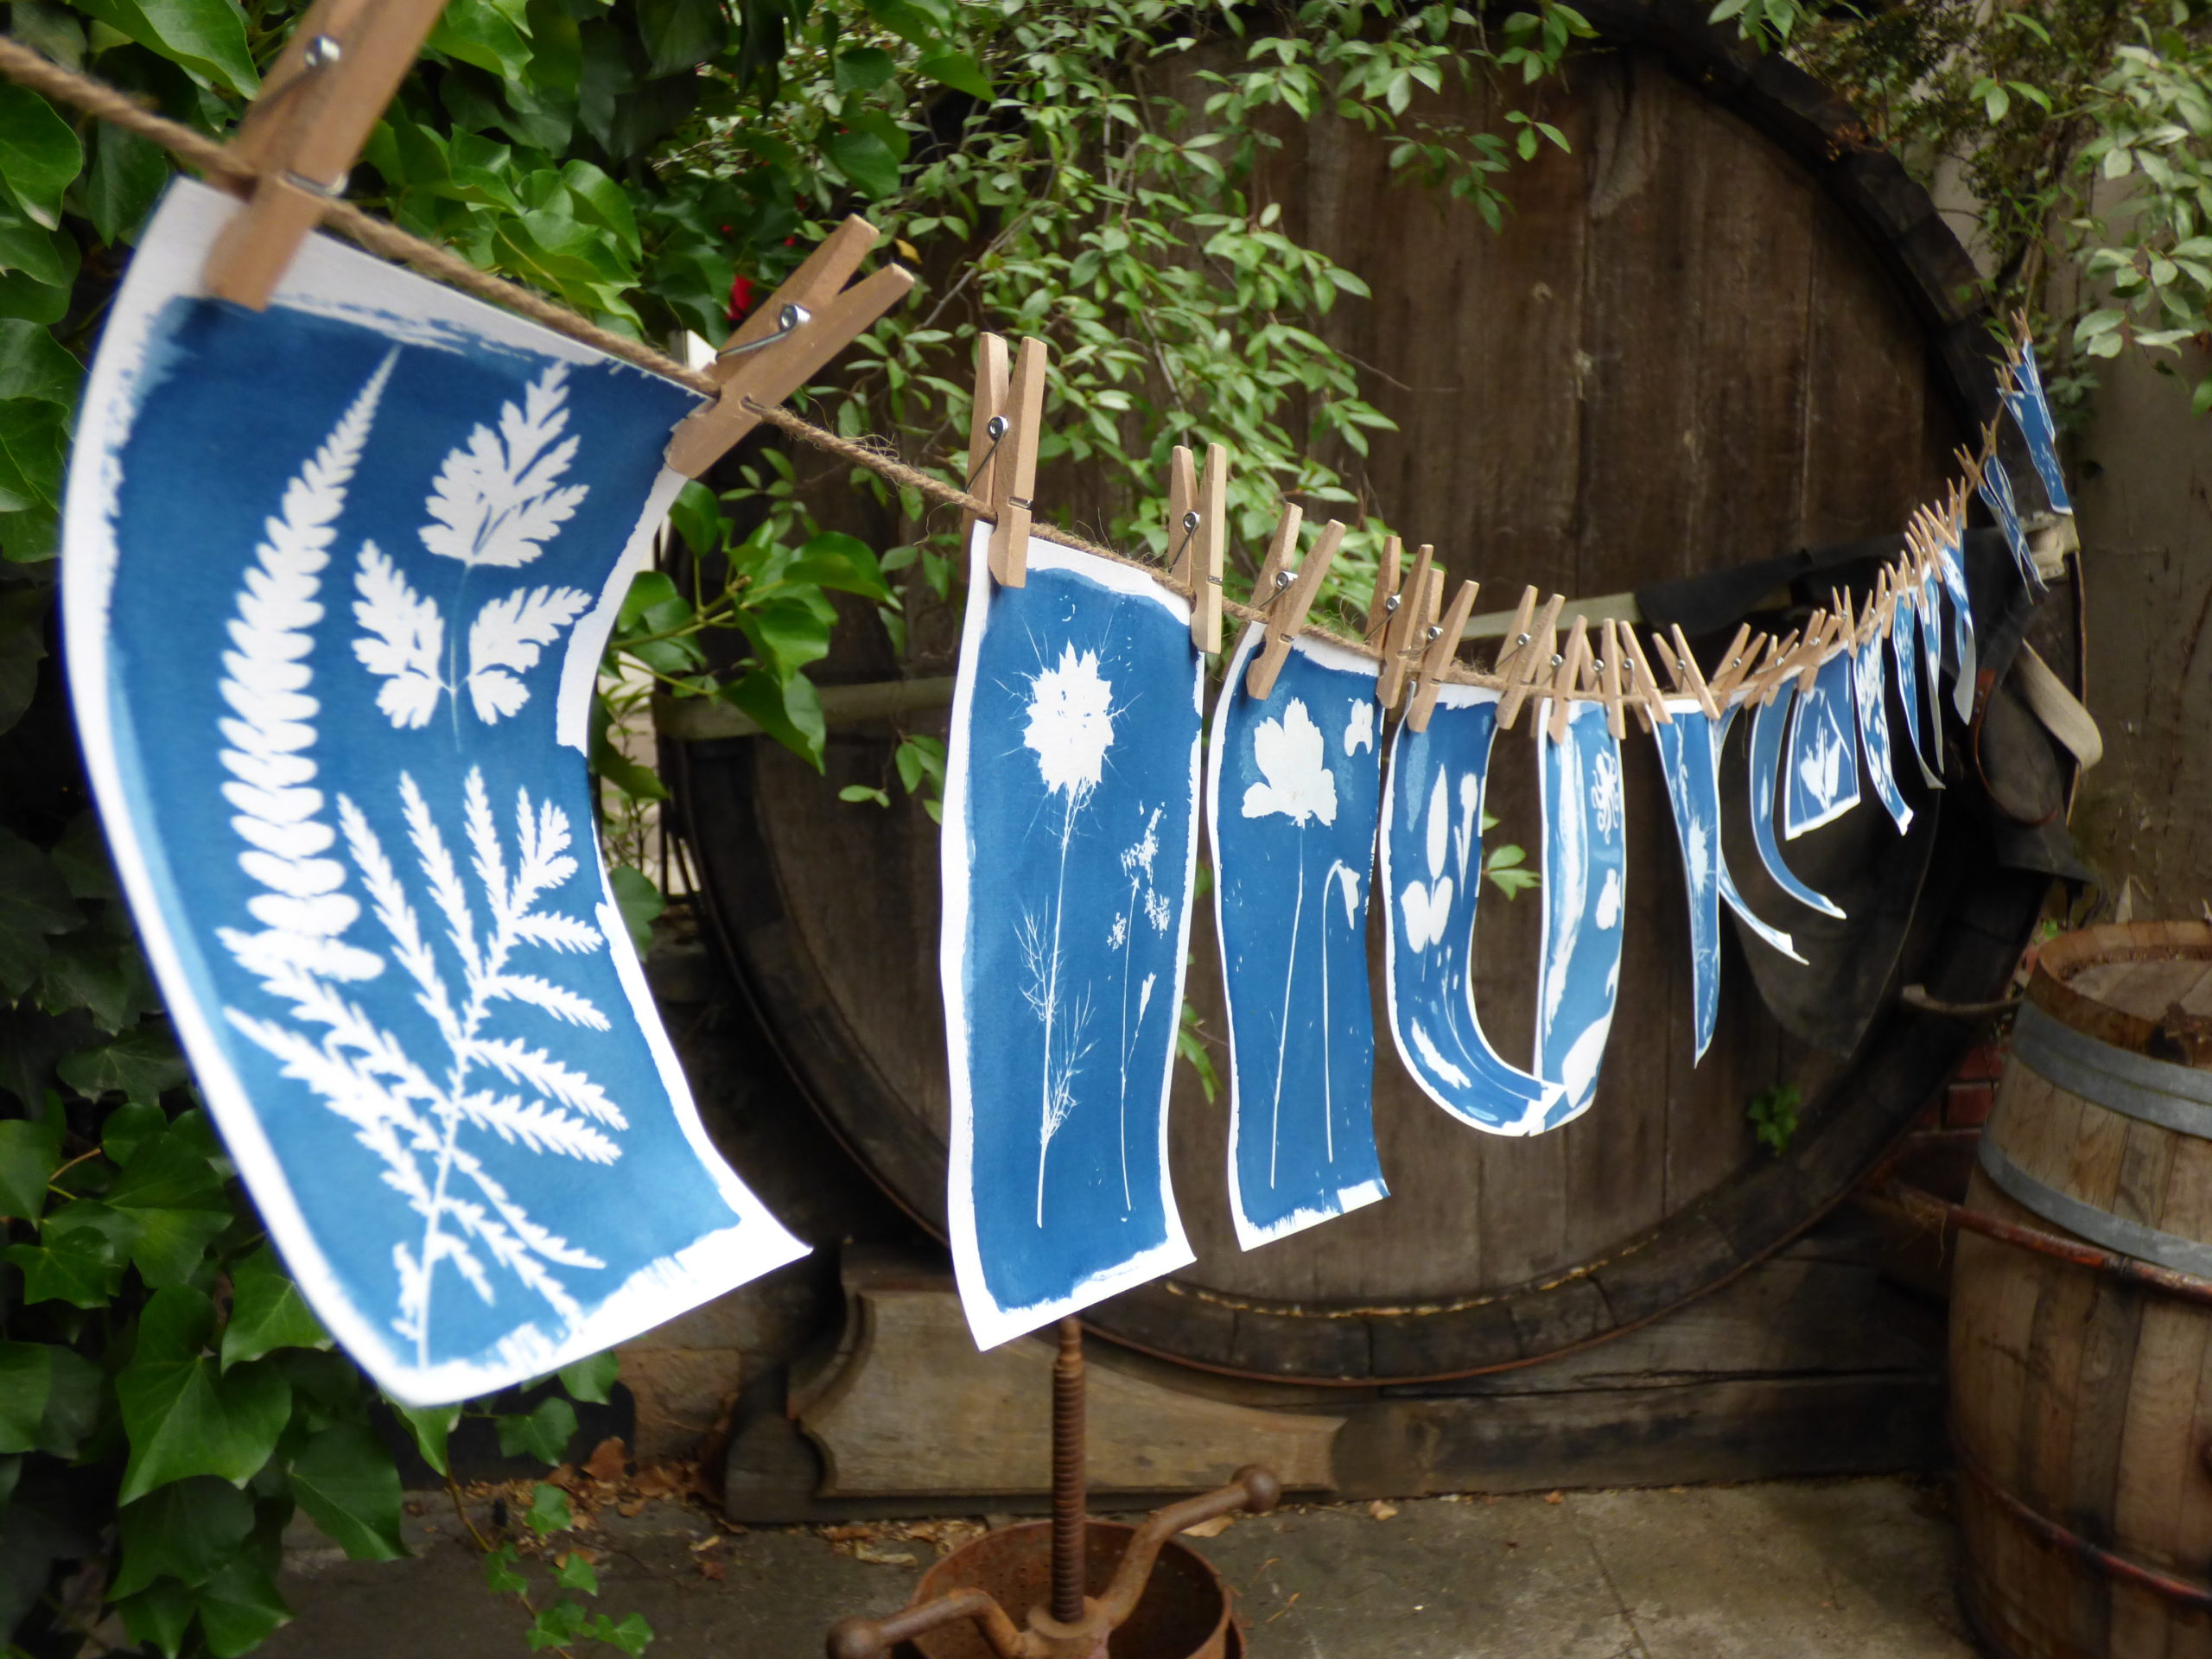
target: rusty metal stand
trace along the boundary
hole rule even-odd
[[[1227,1486],[1156,1511],[1134,1529],[1091,1525],[1086,1513],[1084,1423],[1085,1383],[1082,1328],[1071,1317],[1058,1323],[1059,1349],[1052,1376],[1052,1506],[1049,1529],[1049,1595],[1041,1605],[1010,1609],[988,1590],[971,1582],[934,1592],[934,1582],[961,1578],[963,1565],[984,1569],[976,1575],[1014,1583],[996,1541],[1038,1533],[1036,1527],[1011,1529],[986,1537],[954,1553],[926,1575],[912,1605],[886,1620],[848,1618],[831,1628],[825,1644],[829,1659],[881,1659],[898,1643],[969,1620],[996,1659],[1104,1659],[1111,1637],[1135,1616],[1174,1534],[1239,1509],[1255,1515],[1271,1510],[1281,1500],[1281,1483],[1256,1464],[1239,1470]],[[1160,1631],[1128,1652],[1125,1659],[1187,1659],[1224,1652],[1229,1624],[1225,1590],[1217,1611],[1195,1641],[1172,1640],[1163,1648]],[[1095,1549],[1108,1531],[1128,1533],[1128,1542],[1100,1594],[1087,1595]]]

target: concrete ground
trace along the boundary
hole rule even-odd
[[[1198,1547],[1238,1592],[1253,1659],[1972,1659],[1952,1590],[1955,1541],[1941,1487],[1893,1478],[1406,1501],[1402,1505],[1306,1506],[1236,1522]],[[704,1511],[654,1499],[626,1517],[610,1504],[574,1538],[596,1554],[601,1611],[642,1613],[656,1630],[652,1659],[812,1659],[830,1624],[847,1612],[887,1613],[905,1604],[921,1566],[981,1528],[972,1522],[728,1532]],[[295,1535],[283,1589],[298,1617],[263,1649],[270,1659],[425,1659],[524,1655],[526,1618],[512,1599],[493,1596],[449,1508],[429,1497],[410,1524],[416,1559],[383,1564],[351,1563],[308,1530]],[[527,1564],[540,1603],[550,1599],[546,1563]]]

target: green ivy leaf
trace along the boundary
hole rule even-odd
[[[861,194],[873,199],[888,196],[899,188],[899,161],[882,138],[872,132],[853,130],[824,134],[820,145],[825,158]]]
[[[36,1220],[45,1209],[48,1185],[61,1160],[59,1123],[11,1119],[0,1122],[0,1216]]]
[[[542,1536],[573,1527],[573,1517],[565,1495],[560,1488],[549,1483],[537,1483],[533,1489],[531,1508],[524,1518],[531,1529]]]
[[[168,1090],[181,1085],[189,1075],[170,1038],[162,1030],[141,1027],[105,1045],[68,1055],[57,1068],[63,1080],[84,1094],[95,1097],[118,1092],[137,1100],[154,1100]]]
[[[111,1599],[132,1596],[163,1577],[191,1588],[205,1585],[251,1534],[254,1522],[253,1497],[222,1479],[203,1476],[169,1483],[121,1509],[118,1516],[120,1567],[107,1592]]]
[[[0,993],[11,999],[29,988],[48,954],[48,938],[78,927],[85,918],[69,893],[66,882],[45,854],[29,842],[4,829],[0,829]]]
[[[988,76],[972,55],[961,52],[942,52],[923,57],[915,67],[920,74],[982,100],[990,100],[994,92]]]
[[[42,970],[35,995],[40,1006],[56,1015],[80,1007],[90,1012],[101,1030],[116,1034],[135,1023],[140,1015],[159,1006],[134,944],[79,931],[54,944]]]
[[[422,1456],[434,1471],[442,1477],[448,1474],[448,1443],[450,1433],[461,1414],[459,1404],[425,1408],[410,1407],[391,1402],[392,1411],[409,1431]]]
[[[260,83],[246,40],[244,13],[227,0],[73,0],[76,9],[184,68],[194,79],[239,96],[251,96]]]
[[[580,1553],[569,1552],[557,1558],[555,1581],[558,1588],[595,1596],[599,1593],[599,1580],[592,1565]]]
[[[169,1132],[169,1119],[158,1105],[140,1102],[127,1101],[110,1111],[100,1125],[102,1153],[119,1170],[147,1142]]]
[[[48,1402],[40,1428],[40,1449],[57,1458],[74,1458],[99,1426],[108,1378],[99,1365],[69,1348],[55,1345],[49,1348],[50,1378]]]
[[[47,1344],[0,1340],[0,1453],[20,1453],[39,1449],[41,1427],[47,1408],[51,1381],[51,1350]]]
[[[377,1560],[397,1559],[407,1554],[400,1535],[402,1487],[390,1452],[362,1421],[338,1421],[315,1436],[293,1460],[289,1480],[293,1494],[321,1530],[355,1560]]]
[[[188,1287],[172,1286],[156,1291],[142,1313],[137,1351],[114,1385],[130,1449],[119,1496],[126,1503],[170,1481],[207,1473],[241,1484],[266,1464],[290,1412],[290,1389],[281,1372],[267,1363],[245,1365],[224,1374],[207,1348],[215,1319],[209,1298]]]
[[[560,1463],[577,1428],[576,1413],[569,1402],[557,1395],[549,1395],[526,1414],[502,1414],[495,1419],[499,1443],[503,1457],[526,1455],[549,1465]]]
[[[184,1135],[166,1133],[142,1145],[105,1196],[106,1205],[134,1225],[130,1256],[150,1287],[182,1284],[199,1266],[208,1243],[231,1223],[232,1213],[226,1196],[223,1179]]]
[[[110,124],[97,125],[92,162],[83,192],[86,211],[102,242],[109,245],[133,242],[175,171],[167,153],[151,141]]]
[[[83,366],[42,327],[22,320],[0,321],[0,399],[34,398],[70,409],[74,405],[83,378]]]
[[[245,1554],[236,1555],[194,1595],[202,1632],[213,1659],[236,1659],[260,1646],[272,1632],[290,1620],[292,1614],[265,1568]]]
[[[648,76],[669,76],[690,71],[722,48],[728,28],[721,6],[714,0],[640,0],[638,8],[639,33],[649,55]]]
[[[525,1633],[526,1643],[534,1651],[562,1647],[574,1641],[587,1625],[586,1612],[579,1604],[558,1600],[537,1613],[531,1629]]]
[[[135,1594],[117,1599],[116,1609],[124,1620],[125,1630],[134,1642],[156,1648],[168,1659],[177,1659],[197,1606],[191,1590],[173,1581],[162,1581]]]
[[[49,231],[59,226],[63,194],[82,169],[84,151],[73,129],[43,97],[14,82],[0,82],[0,187],[30,219]]]
[[[643,1615],[633,1612],[615,1622],[604,1613],[594,1615],[587,1630],[594,1640],[613,1646],[632,1656],[640,1655],[654,1638],[652,1629]]]
[[[523,1594],[528,1590],[528,1580],[513,1569],[518,1557],[512,1545],[501,1545],[486,1552],[482,1559],[483,1570],[487,1587],[495,1594]]]
[[[225,1371],[284,1347],[329,1351],[334,1341],[303,1300],[295,1281],[285,1272],[272,1246],[264,1244],[232,1268],[232,1302],[230,1317],[221,1337],[220,1360]]]
[[[611,1349],[562,1368],[557,1374],[563,1389],[575,1400],[594,1403],[607,1403],[610,1388],[619,1376],[620,1363],[619,1356]]]
[[[22,1269],[24,1282],[23,1299],[28,1305],[56,1300],[86,1311],[107,1306],[119,1287],[127,1262],[124,1252],[97,1229],[86,1227],[55,1234],[49,1224],[46,1238],[38,1245],[19,1244],[8,1247],[4,1257]]]

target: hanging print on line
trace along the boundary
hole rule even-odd
[[[944,900],[940,960],[953,1095],[949,1203],[956,1274],[975,1337],[987,1349],[1192,1260],[1167,1179],[1165,1112],[1182,997],[1196,837],[1203,660],[1192,645],[1188,603],[1137,570],[1033,539],[1023,587],[1001,587],[988,573],[988,524],[977,526],[947,762],[942,858]]]
[[[622,595],[677,486],[658,450],[693,394],[320,238],[310,240],[264,314],[201,300],[188,291],[231,200],[183,181],[173,187],[132,264],[92,372],[67,503],[63,589],[73,688],[96,793],[128,895],[203,1093],[277,1245],[318,1316],[395,1398],[429,1405],[498,1389],[597,1351],[804,1253],[709,1147],[597,855],[583,739],[598,655]]]
[[[1208,780],[1208,818],[1230,1047],[1230,1185],[1232,1218],[1242,1246],[1249,1249],[1387,1197],[1374,1139],[1371,1096],[1374,1044],[1365,925],[1382,795],[1375,661],[1307,635],[1292,644],[1268,700],[1250,697],[1246,672],[1265,632],[1255,623],[1230,656],[1214,715]]]

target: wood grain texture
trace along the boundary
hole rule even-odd
[[[1287,130],[1254,194],[1281,204],[1287,228],[1375,281],[1374,302],[1338,305],[1323,327],[1373,372],[1370,395],[1400,426],[1344,464],[1375,511],[1489,591],[1605,592],[1894,530],[1945,478],[1964,395],[1948,365],[1961,321],[1924,290],[1945,270],[1933,213],[1893,168],[1812,137],[1838,115],[1810,84],[1727,57],[1681,4],[1600,6],[1623,35],[1541,93],[1541,113],[1571,138],[1510,175],[1513,212],[1496,234],[1466,206],[1392,181],[1382,143],[1325,117]],[[1143,1349],[1255,1376],[1402,1381],[1522,1363],[1620,1332],[1698,1294],[1783,1243],[1839,1197],[1916,1108],[1964,1039],[1953,1027],[1904,1014],[1878,1023],[1854,1056],[1818,1054],[1788,1039],[1764,1011],[1736,944],[1725,945],[1720,1021],[1711,1052],[1694,1065],[1681,861],[1649,741],[1632,729],[1624,744],[1630,845],[1621,1001],[1594,1108],[1554,1135],[1508,1141],[1466,1129],[1426,1101],[1395,1060],[1383,1014],[1380,920],[1370,925],[1379,1051],[1373,1107],[1389,1200],[1247,1255],[1236,1248],[1224,1190],[1226,1109],[1179,1065],[1169,1132],[1175,1188],[1198,1261],[1190,1270],[1097,1310],[1097,1328]],[[810,1092],[872,1171],[926,1224],[942,1226],[947,1096],[936,971],[935,833],[917,810],[857,809],[834,800],[843,783],[882,784],[893,734],[857,726],[833,733],[827,781],[766,745],[692,756],[685,798],[724,938]],[[1936,849],[1932,912],[1907,944],[1904,974],[1959,1001],[1992,995],[2016,956],[2040,884],[1993,870],[1962,834]],[[1529,1055],[1541,899],[1488,893],[1480,907],[1474,988],[1487,1030],[1509,1060]],[[1541,847],[1527,720],[1500,739],[1490,786],[1491,842]],[[1782,1082],[1802,1089],[1803,1130],[1785,1159],[1757,1146],[1744,1113],[1751,1095]],[[1195,919],[1189,995],[1225,1076],[1217,950],[1208,912]],[[1483,91],[1435,99],[1427,113],[1488,124],[1500,114]],[[842,637],[820,677],[868,678],[883,665]],[[1073,515],[1105,485],[1046,480],[1042,498]],[[906,671],[943,672],[941,644]]]
[[[1961,1484],[1967,1605],[1977,1623],[2012,1659],[2158,1659],[2206,1652],[2212,1620],[2051,1546],[1985,1487],[1985,1482],[2096,1548],[2212,1594],[2212,1464],[2207,1461],[2212,1313],[2053,1259],[1981,1239],[1961,1239],[1953,1294],[1952,1367],[1955,1432],[1967,1478]],[[1985,1135],[2030,1176],[2113,1217],[2199,1242],[2212,1242],[2212,1141],[2143,1122],[2056,1085],[2013,1059]],[[2150,1024],[2212,961],[2212,938],[2193,925],[2104,928],[2056,942],[2041,960],[2031,995],[2075,1029],[2147,1041]],[[1967,1202],[2001,1218],[2063,1231],[2004,1195],[1977,1169]]]

